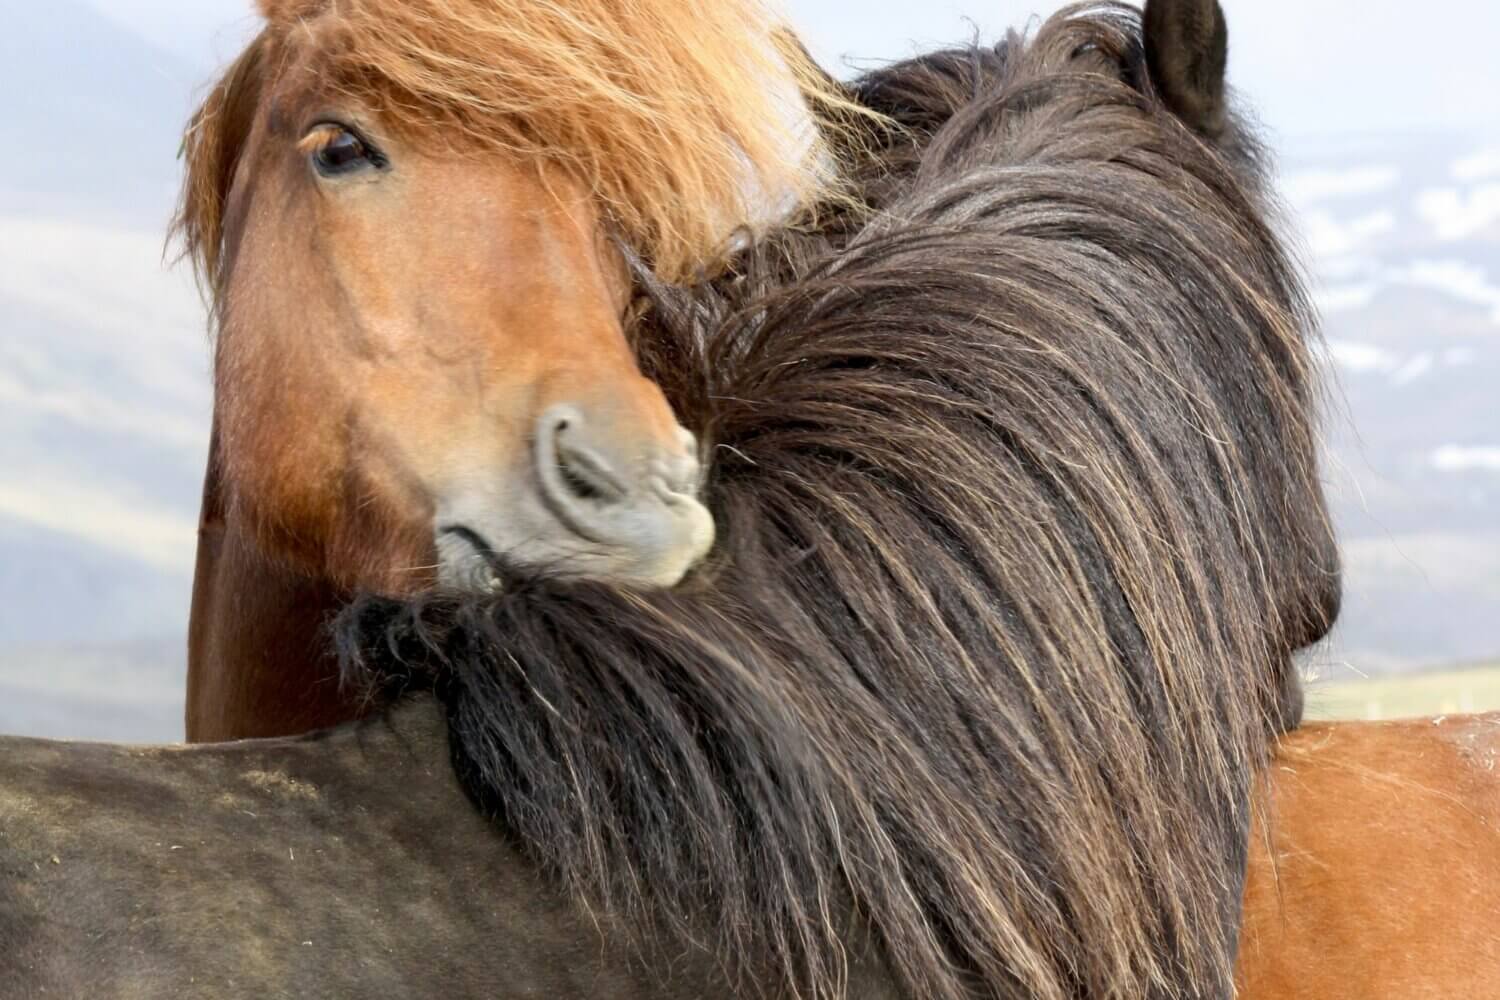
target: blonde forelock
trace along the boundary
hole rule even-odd
[[[374,108],[391,130],[559,165],[588,188],[618,233],[666,280],[684,280],[713,270],[730,248],[730,235],[839,197],[839,171],[823,135],[861,114],[783,29],[763,0],[331,0],[265,2],[270,40],[317,18],[326,78],[348,96]],[[201,264],[216,265],[224,179],[220,163],[225,151],[222,107],[244,86],[245,67],[237,64],[210,96],[187,139],[189,170],[182,229]]]

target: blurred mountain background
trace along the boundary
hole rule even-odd
[[[247,3],[228,0],[0,0],[0,259],[0,731],[84,738],[167,740],[181,738],[184,637],[210,401],[209,350],[203,309],[186,266],[173,267],[164,235],[176,192],[179,131],[206,83],[255,28]],[[1329,677],[1399,675],[1500,657],[1500,117],[1493,108],[1500,72],[1434,43],[1435,85],[1456,99],[1423,107],[1387,64],[1371,67],[1369,82],[1299,57],[1319,29],[1336,37],[1338,2],[1307,16],[1327,25],[1278,36],[1272,16],[1293,19],[1291,0],[1258,6],[1225,0],[1238,56],[1232,72],[1269,120],[1278,122],[1282,185],[1304,238],[1325,320],[1331,376],[1328,482],[1347,556],[1347,598],[1339,631],[1308,665]],[[850,18],[851,0],[795,0],[789,6],[819,55],[834,66],[847,52],[892,57],[1024,23],[1030,4],[951,2],[922,7],[874,0]],[[1377,11],[1362,26],[1380,32]],[[1299,103],[1299,80],[1313,96]]]
[[[121,739],[180,739],[184,633],[210,404],[208,349],[203,310],[188,273],[163,267],[165,225],[176,194],[178,140],[195,89],[209,72],[153,45],[88,4],[62,0],[43,3],[0,0],[0,152],[0,448],[0,731]]]
[[[1318,296],[1338,389],[1328,426],[1329,481],[1348,571],[1348,594],[1338,639],[1329,652],[1366,674],[1382,674],[1500,654],[1500,133],[1487,136],[1391,136],[1301,144],[1286,155],[1283,188],[1296,207],[1316,265]]]

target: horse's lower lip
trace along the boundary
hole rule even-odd
[[[485,582],[489,590],[496,591],[502,588],[503,568],[499,555],[485,537],[465,524],[443,526],[438,535],[450,535],[459,539],[467,545],[484,563],[488,576]]]

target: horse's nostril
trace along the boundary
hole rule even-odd
[[[538,498],[566,533],[557,544],[592,543],[591,553],[612,553],[610,558],[652,565],[651,576],[675,581],[688,565],[700,557],[713,538],[712,518],[698,499],[700,473],[695,440],[685,433],[660,438],[623,435],[597,423],[572,405],[550,407],[537,421],[534,456]]]
[[[563,482],[575,496],[581,499],[588,500],[598,499],[600,495],[597,489],[579,475],[564,461],[560,461],[559,466],[559,472]]]
[[[609,465],[598,453],[565,439],[566,425],[559,429],[555,450],[557,470],[560,482],[577,499],[607,503],[624,499],[628,492]]]
[[[543,497],[566,522],[580,528],[579,518],[588,521],[593,519],[592,511],[599,511],[626,500],[631,492],[607,455],[589,440],[586,422],[572,406],[559,406],[551,409],[537,422],[536,457]]]

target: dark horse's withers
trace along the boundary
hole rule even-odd
[[[474,810],[448,765],[446,724],[439,708],[424,698],[379,719],[304,739],[246,742],[188,749],[68,746],[0,737],[0,996],[8,1000],[271,1000],[411,1000],[537,997],[552,1000],[696,1000],[733,994],[713,955],[700,949],[645,956],[601,927]],[[872,954],[850,982],[861,999],[898,996]]]

